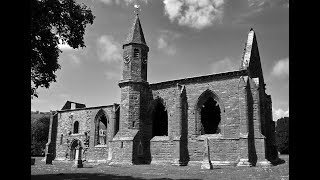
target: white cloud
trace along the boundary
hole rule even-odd
[[[177,20],[179,25],[188,26],[192,28],[198,29],[202,29],[209,26],[214,25],[212,24],[221,22],[223,15],[223,10],[224,0],[165,0],[163,1],[165,8],[165,13],[171,21]]]
[[[113,37],[109,35],[104,35],[97,39],[97,50],[98,56],[100,61],[111,63],[114,62],[118,63],[121,61],[122,57],[122,51],[120,43],[116,42]]]
[[[103,3],[107,5],[111,5],[115,4],[118,5],[125,4],[127,6],[134,4],[137,4],[135,3],[139,4],[143,3],[147,4],[148,2],[148,0],[99,0]]]
[[[276,110],[275,111],[272,107],[273,115],[273,120],[276,121],[281,118],[284,117],[289,117],[289,107],[286,111],[280,108]]]
[[[239,65],[239,64],[234,61],[233,58],[225,57],[224,59],[214,62],[210,65],[211,71],[213,73],[219,73],[224,72],[237,70]]]
[[[260,8],[264,9],[262,8],[272,7],[276,6],[289,7],[289,0],[248,0],[248,3],[249,7],[258,8]]]
[[[63,51],[66,50],[73,50],[73,48],[71,47],[66,43],[63,44],[61,40],[59,38],[59,41],[58,48]]]
[[[284,76],[288,76],[289,74],[289,58],[284,58],[286,59],[282,59],[275,63],[275,64],[272,70],[271,74],[275,76],[281,77]]]
[[[105,4],[110,5],[113,3],[113,0],[99,0]]]
[[[174,41],[175,39],[180,37],[181,35],[177,33],[171,31],[165,30],[161,30],[160,33],[159,37],[157,41],[157,45],[158,49],[162,50],[164,52],[169,55],[174,55],[176,52],[176,48],[174,44]]]

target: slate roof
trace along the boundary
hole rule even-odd
[[[125,45],[132,43],[141,44],[143,44],[147,46],[144,36],[140,21],[139,17],[140,16],[136,15],[132,26],[130,30],[126,40],[124,44]]]

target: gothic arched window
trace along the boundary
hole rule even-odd
[[[222,108],[219,104],[219,99],[212,91],[208,90],[205,91],[205,92],[201,94],[198,100],[196,107],[196,134],[202,135],[205,134],[217,134],[221,133],[221,129],[220,129],[223,109],[220,108]]]
[[[152,119],[152,137],[157,136],[168,136],[168,114],[166,109],[162,102],[158,99],[155,101],[155,105],[152,111],[151,117]]]
[[[60,141],[60,145],[64,144],[63,143],[63,134],[61,134]]]
[[[106,145],[107,143],[107,118],[103,110],[101,110],[97,113],[95,121],[95,145]]]

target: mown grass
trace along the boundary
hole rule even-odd
[[[179,167],[175,166],[145,165],[121,166],[109,166],[105,164],[84,163],[84,168],[72,168],[73,162],[55,162],[51,165],[46,165],[44,161],[41,161],[42,157],[36,158],[35,165],[31,165],[31,179],[44,179],[48,180],[53,179],[63,180],[72,179],[121,179],[130,179],[134,180],[147,179],[156,179],[160,180],[165,179],[280,179],[282,180],[289,179],[289,156],[285,155],[281,155],[280,158],[286,161],[285,163],[266,168],[260,167],[216,167],[212,170],[203,170],[196,166],[183,166]]]

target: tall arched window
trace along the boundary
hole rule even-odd
[[[63,143],[63,134],[61,134],[60,141],[60,145],[64,144]]]
[[[76,121],[74,123],[73,133],[76,134],[79,132],[79,123],[80,122]]]
[[[97,114],[95,120],[95,145],[106,145],[107,143],[107,127],[108,121],[104,111],[102,110],[100,110]]]
[[[221,131],[219,126],[220,126],[221,119],[222,115],[221,109],[218,98],[212,91],[208,90],[205,91],[205,92],[201,94],[198,100],[198,102],[196,106],[196,133],[201,135],[206,134],[219,134]]]
[[[164,106],[162,102],[158,99],[155,101],[155,105],[152,111],[152,137],[157,136],[168,136],[168,116],[167,111]]]

